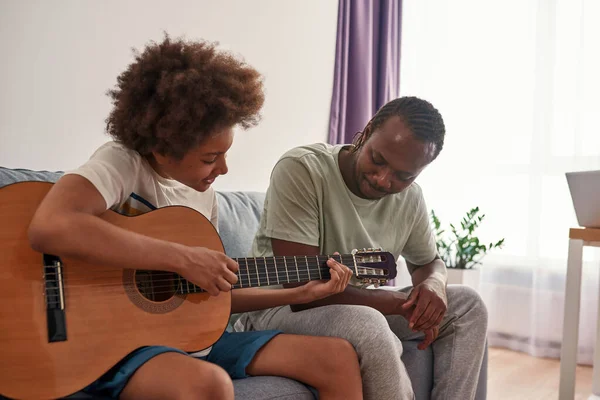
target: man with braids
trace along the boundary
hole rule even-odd
[[[118,78],[117,88],[109,92],[115,106],[107,119],[108,131],[115,140],[102,145],[83,166],[65,174],[53,187],[38,209],[29,230],[32,247],[41,252],[83,259],[87,262],[136,269],[165,270],[177,273],[215,295],[229,291],[237,279],[238,264],[224,254],[201,247],[190,247],[152,238],[121,229],[97,217],[109,209],[128,215],[135,215],[168,205],[188,206],[203,214],[217,227],[217,208],[215,190],[210,186],[218,176],[227,173],[226,154],[234,138],[233,127],[249,128],[257,123],[264,99],[262,79],[256,70],[227,53],[218,51],[211,43],[172,40],[167,36],[161,44],[151,43]],[[191,355],[175,348],[152,346],[136,349],[84,390],[88,393],[125,399],[234,399],[232,379],[252,375],[274,375],[292,378],[314,387],[323,399],[362,399],[360,370],[356,353],[348,342],[339,338],[282,334],[277,330],[225,334],[210,349]],[[250,311],[284,304],[310,302],[344,290],[351,276],[341,264],[328,260],[332,279],[292,289],[271,292],[269,296],[250,297],[242,304],[233,297],[232,308],[234,312]]]
[[[484,304],[476,292],[465,286],[447,286],[446,266],[438,257],[435,240],[430,227],[427,209],[420,187],[413,181],[438,156],[444,144],[445,128],[441,115],[429,102],[413,97],[403,97],[391,101],[379,110],[351,145],[316,144],[294,148],[283,155],[273,169],[260,226],[253,244],[253,256],[330,254],[335,251],[346,253],[355,248],[380,247],[406,259],[413,286],[400,291],[360,289],[351,285],[343,292],[317,301],[244,314],[235,323],[236,330],[280,329],[287,333],[326,335],[345,338],[353,344],[359,354],[365,399],[413,399],[414,394],[410,379],[401,360],[402,340],[423,338],[420,349],[433,345],[434,381],[432,399],[474,399],[486,343],[487,313]]]

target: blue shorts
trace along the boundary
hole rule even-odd
[[[258,351],[262,347],[274,337],[283,332],[276,330],[268,331],[230,332],[226,331],[214,345],[207,356],[196,358],[218,365],[227,371],[232,379],[247,378],[246,369]],[[152,358],[160,354],[168,352],[176,352],[186,355],[190,354],[178,349],[162,346],[150,346],[138,349],[129,354],[95,382],[86,387],[83,391],[91,395],[118,398],[130,379],[137,369]]]

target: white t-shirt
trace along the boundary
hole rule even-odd
[[[215,228],[217,228],[217,200],[215,191],[212,187],[204,192],[199,192],[174,180],[164,178],[157,174],[147,161],[138,153],[112,141],[103,145],[95,151],[88,161],[77,169],[65,172],[65,174],[77,174],[89,180],[101,194],[106,203],[106,209],[110,209],[124,215],[133,216],[145,213],[157,208],[174,205],[189,207],[199,212],[209,219]],[[200,357],[209,354],[211,347],[191,355]]]
[[[89,180],[102,195],[106,203],[106,207],[127,216],[139,215],[157,208],[174,205],[187,206],[199,212],[209,219],[213,225],[217,228],[217,202],[216,195],[212,187],[204,192],[200,192],[177,181],[165,178],[157,174],[147,161],[136,152],[112,141],[103,145],[95,151],[88,161],[77,169],[65,172],[65,174],[78,174]]]

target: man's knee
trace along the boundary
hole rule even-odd
[[[349,341],[355,347],[357,352],[362,355],[366,351],[373,351],[378,348],[385,348],[390,349],[399,341],[390,328],[388,322],[383,314],[377,310],[368,306],[348,305],[340,306],[338,317],[335,322],[338,326],[336,327],[344,334],[338,335]]]
[[[477,291],[470,287],[465,285],[451,285],[447,287],[447,292],[449,304],[449,308],[451,307],[454,309],[447,311],[461,314],[476,322],[478,326],[481,326],[487,329],[488,317],[488,313],[487,308],[483,300]]]

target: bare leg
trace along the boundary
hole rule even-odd
[[[178,353],[171,352],[161,354],[151,359],[143,365],[135,372],[122,392],[120,398],[126,400],[142,399],[147,400],[188,400],[205,399],[234,400],[233,384],[228,374],[219,366]]]
[[[358,357],[352,345],[347,341],[339,338],[327,337],[318,337],[298,335],[280,334],[267,343],[256,355],[245,371],[251,375],[275,375],[291,378],[310,385],[318,390],[320,399],[325,400],[362,400],[362,385]]]

